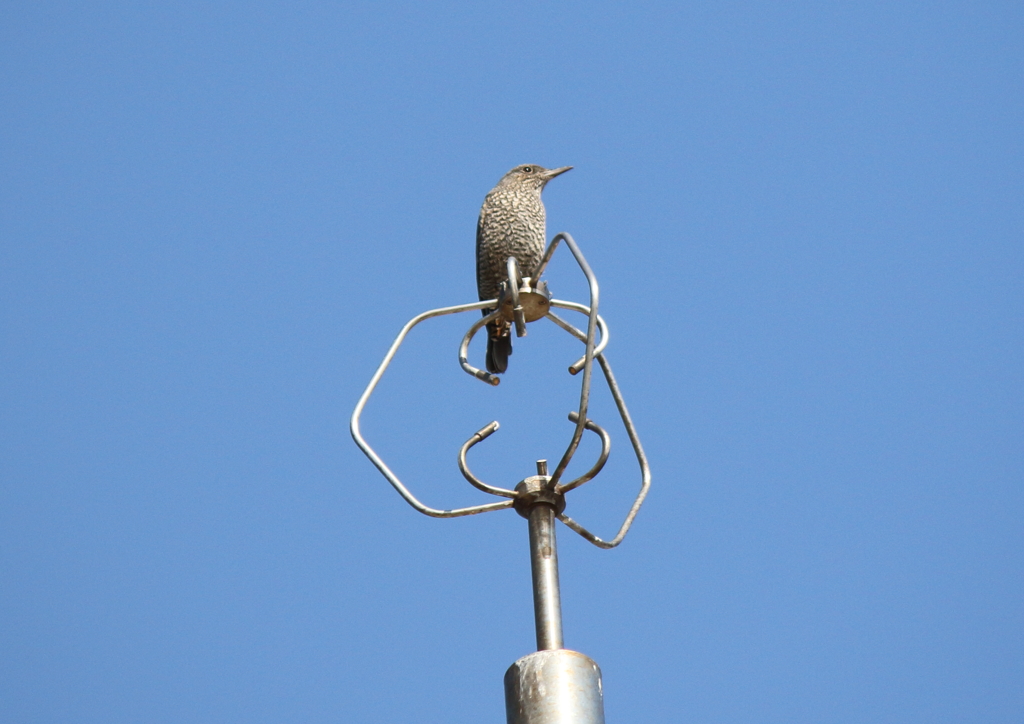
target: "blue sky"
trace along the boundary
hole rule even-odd
[[[545,191],[550,232],[571,231],[597,274],[612,340],[607,350],[651,461],[654,487],[625,544],[608,553],[559,528],[566,643],[603,666],[608,722],[1020,722],[1024,716],[1024,452],[1024,290],[1024,10],[1016,3],[519,3],[514,5],[395,3],[38,3],[0,9],[0,720],[15,722],[501,722],[503,671],[533,646],[525,522],[509,511],[453,521],[428,520],[404,504],[351,442],[346,423],[357,398],[402,323],[424,309],[474,301],[473,231],[482,196],[514,164],[575,165]],[[455,353],[469,316],[418,328],[370,403],[363,430],[401,477],[438,508],[480,502],[455,468],[457,446],[493,418],[503,427],[471,454],[480,476],[511,487],[566,444],[576,381],[564,372],[579,345],[537,324],[517,346],[505,382],[490,389],[458,370]],[[598,394],[592,417],[613,433],[613,456],[605,474],[570,500],[568,512],[607,537],[617,526],[640,480],[608,398]],[[584,285],[563,251],[548,272],[556,297],[584,301]]]

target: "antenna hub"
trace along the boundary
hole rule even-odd
[[[523,518],[529,518],[530,511],[535,505],[542,504],[550,505],[554,510],[556,514],[562,513],[566,507],[565,494],[555,492],[550,486],[551,477],[538,475],[529,477],[520,482],[515,488],[516,496],[513,501],[513,507]]]
[[[545,281],[539,281],[534,284],[528,276],[515,296],[508,291],[508,281],[502,282],[499,293],[499,306],[503,318],[510,323],[514,320],[516,301],[524,313],[527,324],[542,318],[550,312],[552,295]]]

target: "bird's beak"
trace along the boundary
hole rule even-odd
[[[572,170],[573,166],[565,166],[567,167],[556,168],[558,169],[549,170],[544,174],[545,182],[549,181],[555,177],[564,173],[570,170]]]

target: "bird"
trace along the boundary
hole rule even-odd
[[[498,298],[500,283],[508,278],[507,259],[515,256],[521,276],[533,278],[543,257],[546,241],[546,213],[541,194],[548,181],[574,168],[569,166],[549,170],[536,164],[523,164],[510,169],[486,196],[481,208],[477,226],[476,245],[477,282],[479,299],[483,301]],[[496,375],[507,371],[508,357],[512,352],[511,329],[508,321],[499,319],[489,323],[486,362],[487,371]],[[493,312],[492,308],[482,310],[485,316]]]

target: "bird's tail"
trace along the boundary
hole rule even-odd
[[[488,331],[486,366],[488,372],[496,374],[505,373],[508,363],[508,358],[512,353],[512,342],[509,326],[491,323],[487,325]]]

